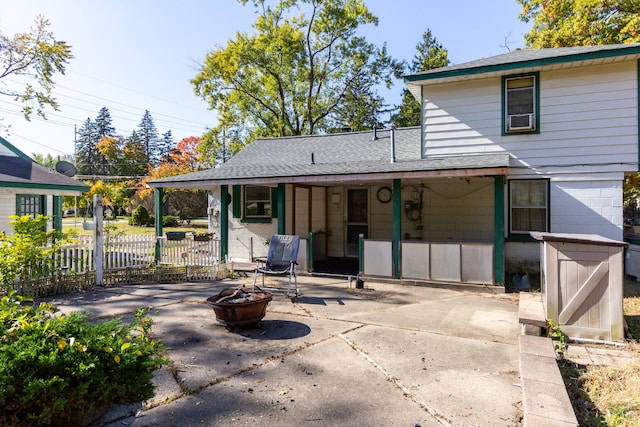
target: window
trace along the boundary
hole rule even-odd
[[[548,231],[548,181],[544,180],[515,180],[510,182],[510,232],[516,234],[527,234],[531,231]]]
[[[537,75],[526,75],[528,76],[509,77],[505,77],[503,81],[504,95],[504,129],[505,133],[529,132],[535,132],[538,128],[538,119],[537,108],[538,100]]]
[[[266,186],[245,186],[245,205],[244,214],[245,218],[271,218],[272,211],[271,204],[271,188]]]
[[[16,211],[17,215],[21,216],[25,215],[29,215],[33,218],[40,214],[45,214],[44,200],[44,196],[38,195],[17,195],[17,207]]]

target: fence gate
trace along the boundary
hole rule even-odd
[[[531,233],[534,237],[542,241],[541,252],[542,288],[546,317],[559,325],[563,333],[574,339],[587,339],[599,341],[624,341],[623,292],[623,256],[625,243],[607,239],[602,236],[542,233]]]

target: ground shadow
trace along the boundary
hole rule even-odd
[[[586,372],[587,366],[578,364],[566,359],[560,359],[558,363],[572,406],[578,422],[578,425],[582,427],[594,427],[606,425],[605,417],[599,413],[594,403],[584,389],[584,381],[582,374]]]
[[[259,327],[247,328],[236,328],[234,332],[247,338],[262,340],[286,340],[299,338],[310,334],[311,330],[309,326],[300,322],[285,320],[261,320]]]
[[[315,305],[322,305],[327,306],[326,300],[329,299],[334,300],[340,305],[345,305],[345,304],[342,298],[331,298],[313,297],[301,296],[291,300],[295,303]]]

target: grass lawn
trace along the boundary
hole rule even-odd
[[[580,426],[640,426],[640,363],[630,363],[618,366],[584,366],[568,360],[560,360],[559,365]],[[624,315],[633,339],[626,344],[625,349],[637,352],[640,358],[640,283],[626,277],[624,284]]]
[[[103,224],[104,231],[114,235],[123,234],[155,234],[155,227],[132,226],[128,224],[128,218],[123,218],[113,221],[104,220]],[[62,232],[67,233],[74,233],[78,235],[89,235],[93,234],[93,230],[84,230],[82,218],[77,218],[74,223],[73,218],[66,218],[63,222]],[[173,227],[163,227],[163,232],[170,231],[203,232],[207,232],[207,219],[192,220],[189,225],[185,224],[181,226]]]

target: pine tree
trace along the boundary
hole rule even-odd
[[[94,136],[94,125],[90,118],[87,118],[76,134],[76,166],[79,175],[93,175],[97,174],[96,159],[98,153]]]
[[[416,53],[409,68],[409,73],[417,73],[449,65],[448,52],[432,35],[431,30],[427,29],[423,34],[423,38],[416,46]],[[397,113],[392,115],[391,122],[398,127],[415,126],[420,125],[420,104],[408,90],[404,89],[402,95],[402,100]]]
[[[108,109],[106,107],[102,107],[99,112],[95,120],[95,124],[96,132],[99,138],[106,136],[114,137],[116,134],[115,129],[112,125],[112,119]]]
[[[115,129],[112,125],[112,120],[109,111],[106,107],[102,107],[99,112],[94,122],[94,136],[96,144],[105,137],[116,137]],[[98,152],[96,156],[96,160],[99,165],[99,173],[103,175],[110,175],[117,174],[114,169],[117,169],[118,165],[110,165],[107,161],[105,157]]]
[[[140,123],[139,123],[137,135],[144,147],[145,156],[148,164],[156,165],[160,162],[159,141],[158,132],[150,112],[146,109],[143,117]]]
[[[169,157],[172,149],[175,148],[176,145],[171,132],[173,131],[169,130],[163,134],[158,146],[159,150],[159,156],[161,161],[163,161]]]

